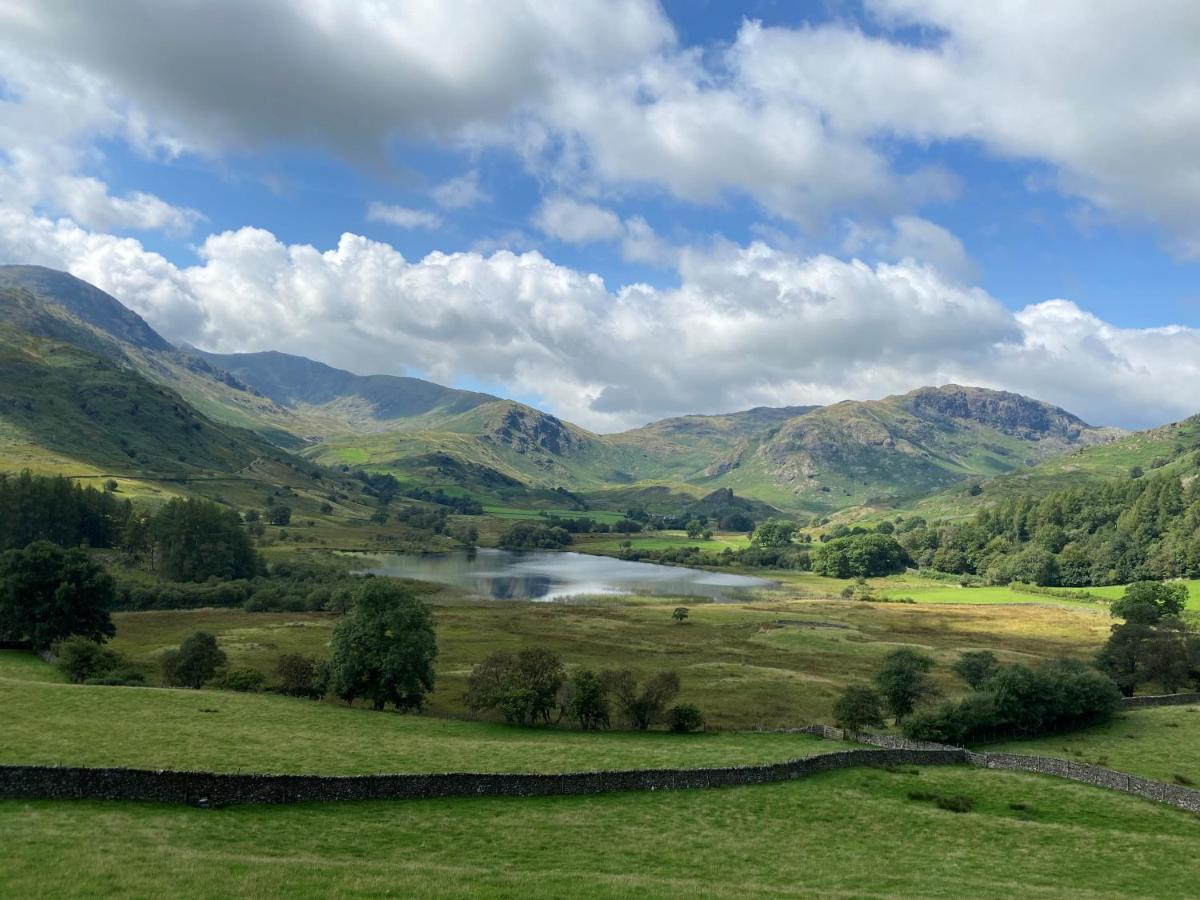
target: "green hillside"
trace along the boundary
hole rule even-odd
[[[300,357],[274,352],[220,355],[173,347],[114,298],[69,275],[35,267],[0,267],[0,319],[22,333],[104,359],[121,372],[138,374],[187,404],[211,426],[256,432],[258,455],[264,440],[326,465],[392,473],[405,482],[469,492],[492,504],[573,507],[547,492],[587,493],[595,506],[620,510],[636,504],[668,512],[720,488],[791,513],[824,515],[847,509],[906,507],[934,496],[932,508],[953,509],[969,484],[993,478],[999,490],[1021,490],[1022,481],[997,478],[1014,474],[1061,483],[1118,467],[1158,465],[1176,437],[1132,436],[1114,444],[1116,429],[1094,428],[1064,410],[1012,393],[949,385],[873,401],[847,401],[825,407],[761,407],[727,415],[675,417],[619,434],[598,435],[522,403],[405,377],[357,375]],[[59,429],[60,437],[27,435],[25,449],[43,445],[53,455],[69,451],[74,427],[67,415],[43,418],[42,429]],[[111,443],[129,429],[114,422],[86,453],[109,465],[128,449]],[[203,455],[194,434],[175,452],[197,470],[231,465]],[[148,461],[139,464],[162,471],[166,462],[134,446]]]

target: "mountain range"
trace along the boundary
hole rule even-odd
[[[618,434],[600,435],[520,402],[400,376],[354,374],[280,351],[220,355],[170,343],[114,297],[68,274],[34,266],[0,266],[0,450],[12,469],[32,460],[61,472],[146,471],[182,477],[237,471],[266,459],[288,469],[307,459],[331,466],[391,472],[403,481],[468,490],[496,504],[583,494],[595,505],[621,509],[635,503],[664,509],[724,488],[787,512],[823,515],[845,509],[890,509],[959,496],[967,486],[1004,478],[1027,480],[1046,466],[1087,468],[1091,459],[1128,460],[1127,445],[1158,446],[1149,432],[1129,437],[1118,429],[1092,426],[1061,408],[1013,393],[955,385],[922,388],[876,401],[848,401],[825,406],[763,407],[721,415],[691,415],[666,419]]]

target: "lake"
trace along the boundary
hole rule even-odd
[[[456,586],[481,597],[499,600],[559,601],[586,595],[644,594],[732,600],[746,597],[759,589],[775,587],[775,583],[748,576],[629,561],[570,552],[533,551],[520,553],[482,548],[474,552],[417,555],[394,553],[369,553],[371,564],[358,572],[409,578]]]

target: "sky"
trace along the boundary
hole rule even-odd
[[[37,263],[67,270],[112,293],[170,339],[219,352],[282,349],[360,373],[406,374],[520,399],[602,433],[672,415],[871,398],[951,382],[1018,391],[1062,406],[1092,423],[1144,428],[1200,413],[1200,7],[1194,0],[960,3],[956,0],[772,1],[537,0],[0,0],[0,263]]]

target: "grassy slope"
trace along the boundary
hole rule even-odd
[[[9,651],[0,653],[0,708],[4,708],[5,726],[0,733],[0,762],[157,768],[338,774],[445,771],[557,772],[599,769],[694,767],[783,760],[838,748],[806,735],[731,733],[675,735],[664,732],[637,733],[617,731],[595,734],[381,713],[271,695],[154,688],[97,687],[31,679],[46,677],[29,664],[9,662]]]
[[[627,667],[644,673],[675,668],[684,685],[678,702],[698,704],[714,728],[782,727],[829,719],[836,696],[846,684],[868,679],[884,654],[898,646],[911,645],[932,653],[940,664],[936,674],[947,692],[963,690],[947,668],[961,650],[989,648],[1012,660],[1090,655],[1107,637],[1110,619],[1094,612],[1044,606],[969,606],[886,604],[785,599],[805,590],[797,586],[757,602],[733,604],[688,604],[692,613],[687,624],[675,625],[670,614],[679,601],[661,597],[618,605],[565,605],[495,602],[434,605],[439,644],[438,681],[429,707],[435,715],[465,715],[461,700],[470,668],[492,651],[542,645],[559,652],[570,665],[597,669]],[[116,614],[116,646],[155,675],[158,655],[196,629],[216,633],[233,664],[257,666],[268,673],[283,651],[326,656],[331,617],[315,614],[199,610]]]
[[[128,803],[0,802],[0,830],[6,835],[0,892],[9,896],[142,896],[255,897],[400,896],[844,896],[1156,898],[1194,896],[1200,865],[1193,850],[1200,837],[1200,822],[1183,812],[1099,789],[1036,776],[955,767],[897,772],[849,770],[782,784],[720,790],[550,798],[460,799],[415,802],[232,808],[217,812]],[[974,812],[958,815],[906,797],[911,790],[974,798]]]
[[[1061,757],[1169,782],[1178,775],[1200,784],[1200,707],[1188,706],[1131,710],[1120,713],[1109,723],[1073,733],[987,745],[985,750]]]

